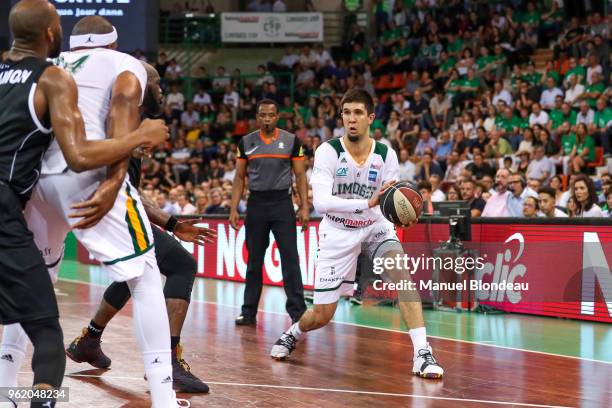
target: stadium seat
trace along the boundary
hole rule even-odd
[[[592,168],[600,167],[605,165],[604,157],[604,151],[603,147],[596,147],[595,150],[595,158],[593,162],[587,163],[587,168],[591,169]]]
[[[241,136],[245,135],[248,131],[249,130],[248,125],[248,121],[244,120],[238,120],[235,125],[233,132],[233,135],[237,136]]]

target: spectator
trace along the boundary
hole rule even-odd
[[[576,122],[577,124],[582,123],[589,127],[593,124],[594,120],[594,113],[587,102],[583,100],[579,106],[579,111],[577,115]]]
[[[536,179],[543,183],[547,183],[553,174],[555,170],[553,163],[551,162],[549,158],[545,156],[545,150],[544,146],[540,145],[535,148],[534,159],[530,162],[526,172],[526,177],[529,179]]]
[[[211,96],[206,92],[204,88],[199,88],[198,92],[194,95],[193,100],[194,105],[200,110],[202,106],[207,105],[211,105],[212,101]]]
[[[285,46],[284,54],[280,62],[280,65],[288,69],[293,69],[294,65],[299,62],[299,56],[293,52],[293,48],[291,46],[287,46],[286,48]]]
[[[171,59],[166,69],[164,78],[169,81],[171,82],[175,82],[179,80],[181,78],[182,74],[182,68],[178,63],[175,58]]]
[[[463,162],[461,161],[459,152],[455,148],[449,155],[447,159],[447,165],[445,174],[444,179],[446,181],[454,182],[458,180],[465,166]]]
[[[486,205],[482,213],[482,217],[508,217],[508,210],[507,206],[508,198],[512,193],[508,189],[508,182],[510,175],[507,169],[501,169],[497,171],[495,178],[496,186],[495,191],[487,201]]]
[[[573,188],[573,198],[577,204],[577,208],[576,217],[607,217],[597,203],[597,197],[595,187],[591,178],[583,174],[581,174],[576,176]]]
[[[472,179],[467,179],[462,182],[460,187],[461,195],[461,199],[467,201],[470,206],[471,215],[473,218],[481,216],[482,213],[485,207],[486,203],[482,198],[476,197],[476,184]]]
[[[167,163],[172,166],[172,171],[174,178],[175,183],[181,183],[181,173],[189,169],[188,162],[191,155],[190,149],[186,147],[183,139],[177,139],[175,143],[175,147],[172,151],[171,156],[167,159]]]
[[[171,92],[166,96],[165,101],[166,106],[170,108],[173,117],[179,119],[184,109],[185,98],[183,94],[178,90],[178,86],[175,84],[171,84]]]
[[[540,209],[538,199],[531,196],[527,196],[524,201],[522,212],[522,216],[526,218],[538,218],[538,213]]]
[[[416,165],[410,161],[408,149],[401,149],[399,157],[399,181],[408,181],[413,182],[415,181]]]
[[[444,193],[439,189],[441,180],[442,179],[440,175],[436,174],[431,174],[429,178],[429,181],[432,187],[431,201],[434,202],[438,202],[445,201],[446,197]]]
[[[189,202],[188,198],[186,193],[179,193],[177,202],[178,208],[178,215],[192,215],[196,213],[196,207]]]
[[[184,128],[189,131],[194,129],[199,126],[200,120],[200,115],[194,108],[194,103],[187,103],[187,110],[182,113],[181,118],[181,123]]]
[[[287,11],[287,7],[283,0],[275,0],[273,5],[272,10],[274,12],[285,12]]]
[[[570,163],[572,172],[576,173],[580,173],[587,163],[592,162],[595,157],[595,145],[593,139],[588,134],[588,130],[585,124],[581,123],[577,125],[575,137],[573,139],[572,149],[570,155]]]
[[[612,132],[610,130],[610,126],[612,123],[612,109],[608,107],[604,98],[599,98],[596,105],[597,109],[594,115],[594,119],[589,128],[589,132],[594,139],[599,139],[604,150],[605,155],[609,156],[612,152],[611,147]]]
[[[509,91],[504,88],[502,81],[496,81],[494,85],[494,92],[492,102],[494,106],[498,106],[499,102],[504,102],[506,107],[512,106],[513,98]]]
[[[167,60],[167,56],[165,52],[161,52],[159,55],[158,61],[156,62],[155,67],[160,77],[161,78],[165,78],[166,71],[169,64]]]
[[[513,193],[509,195],[507,205],[508,216],[515,217],[523,217],[523,205],[526,197],[537,197],[537,193],[527,186],[527,183],[523,175],[515,173],[515,174],[510,175],[509,182],[509,190]]]
[[[425,153],[426,149],[435,150],[437,144],[435,138],[433,138],[428,130],[422,130],[420,133],[420,137],[419,141],[416,146],[415,153],[417,156],[421,156]]]
[[[432,200],[431,199],[432,187],[430,182],[426,180],[422,180],[416,185],[423,199],[423,214],[433,214],[434,209],[433,208]]]
[[[214,90],[217,90],[224,89],[229,85],[231,84],[231,80],[230,77],[228,73],[226,73],[225,67],[221,66],[220,65],[217,69],[216,77],[214,79],[212,85]]]
[[[549,120],[548,114],[544,111],[543,111],[538,103],[534,103],[531,107],[533,111],[529,117],[529,125],[532,126],[536,124],[543,125],[541,126],[546,126]]]
[[[236,171],[235,164],[235,160],[228,160],[225,166],[225,168],[223,172],[222,181],[227,182],[233,183]]]
[[[433,160],[433,155],[431,151],[427,151],[423,154],[422,161],[419,166],[419,169],[417,173],[417,180],[428,180],[431,174],[435,174],[441,177],[444,175],[441,168],[438,163]]]
[[[454,184],[452,184],[447,188],[446,195],[446,201],[456,201],[461,200],[461,196],[459,188]]]
[[[548,77],[546,80],[547,89],[542,92],[540,99],[540,104],[542,108],[547,110],[555,108],[555,102],[558,97],[563,98],[563,91],[556,86],[556,80],[552,77]]]
[[[200,185],[204,181],[206,181],[210,178],[202,170],[199,165],[195,163],[191,163],[189,166],[189,171],[183,176],[181,182],[184,183],[189,182],[195,185]]]
[[[481,153],[474,154],[474,158],[473,162],[467,165],[466,168],[473,174],[476,179],[481,179],[483,176],[488,175],[493,176],[494,170],[489,164],[485,162]]]
[[[219,188],[213,188],[210,193],[210,205],[205,209],[205,214],[209,215],[216,214],[216,215],[223,214],[230,214],[230,207],[223,203],[223,199],[222,190]]]
[[[156,195],[156,203],[159,209],[160,209],[164,212],[171,215],[174,215],[178,213],[178,208],[174,205],[168,201],[168,198],[165,192],[161,191]]]
[[[495,130],[490,133],[491,137],[489,142],[485,148],[485,156],[490,159],[498,159],[506,156],[512,154],[513,150],[509,142],[504,138],[502,138],[500,132]]]
[[[540,204],[541,216],[548,217],[554,217],[567,218],[567,214],[556,207],[556,192],[553,188],[549,187],[542,187],[538,192]]]
[[[604,213],[605,214],[607,213],[608,218],[612,218],[612,188],[611,190],[607,192],[606,199],[606,203]]]

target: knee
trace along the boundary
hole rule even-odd
[[[167,278],[164,288],[164,297],[167,299],[181,299],[189,302],[197,270],[197,264],[195,260],[192,256],[188,255],[186,256],[177,257],[173,267],[172,273],[164,273]]]

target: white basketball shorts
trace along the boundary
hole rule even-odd
[[[370,258],[380,256],[390,250],[402,250],[393,224],[385,219],[379,221],[367,227],[348,230],[335,227],[324,219],[319,226],[319,239],[315,272],[314,295],[314,304],[329,304],[337,302],[341,296],[349,296],[353,295],[358,255],[363,251],[366,256]]]
[[[145,269],[145,254],[154,256],[154,243],[150,224],[136,188],[131,185],[126,177],[116,199],[114,206],[98,224],[88,229],[72,230],[76,237],[95,259],[100,262],[113,281],[121,282],[140,276]],[[63,253],[65,239],[71,228],[79,219],[69,219],[68,214],[73,213],[72,205],[89,199],[105,178],[105,168],[81,173],[75,173],[69,170],[62,174],[42,175],[26,207],[25,216],[30,229],[34,235],[35,242],[41,252],[50,271],[52,279],[56,280]]]

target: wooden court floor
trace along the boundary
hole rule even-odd
[[[257,328],[237,328],[232,321],[239,312],[236,304],[228,304],[228,299],[236,297],[221,292],[210,300],[202,300],[196,292],[183,334],[184,356],[194,372],[211,386],[209,395],[179,395],[190,401],[192,407],[481,407],[509,406],[524,407],[552,406],[575,407],[612,407],[612,361],[571,357],[440,338],[429,338],[436,355],[447,372],[442,381],[419,379],[411,375],[411,349],[408,333],[334,322],[318,332],[309,333],[305,342],[299,344],[290,361],[277,363],[268,356],[270,347],[289,323],[287,316],[277,312],[260,312]],[[143,366],[132,331],[131,309],[130,304],[107,328],[103,337],[103,348],[112,361],[111,369],[106,371],[68,361],[64,386],[70,387],[70,402],[57,406],[68,407],[148,407],[150,403],[143,377]],[[92,282],[60,281],[57,287],[61,318],[66,343],[79,334],[91,317],[105,288],[94,276]],[[20,376],[20,385],[31,384],[32,376],[25,366]],[[611,327],[603,326],[603,333],[609,341]]]

